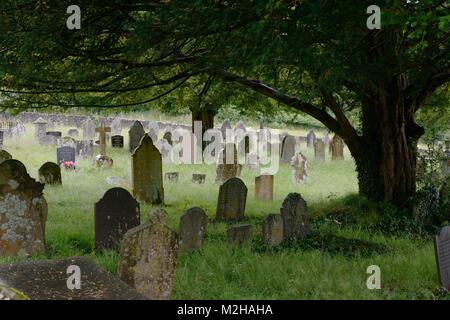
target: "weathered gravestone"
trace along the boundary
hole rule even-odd
[[[96,250],[108,250],[117,248],[122,240],[125,233],[140,224],[140,205],[132,196],[128,191],[122,188],[112,188],[106,192],[102,198],[95,205],[95,246]]]
[[[44,184],[62,184],[61,173],[61,168],[55,163],[50,162],[46,162],[39,168],[38,173],[39,177],[39,181]]]
[[[64,162],[75,162],[76,160],[76,149],[70,146],[65,146],[57,148],[57,164],[60,165]]]
[[[134,287],[140,293],[150,299],[154,300],[169,299],[171,289],[176,269],[178,254],[178,247],[179,239],[177,234],[171,230],[165,225],[166,219],[164,210],[160,209],[153,209],[150,214],[149,221],[145,224],[132,229],[125,234],[121,249],[118,267],[118,275],[122,281]]]
[[[306,183],[307,179],[307,160],[305,156],[300,152],[297,152],[293,158],[292,157],[291,163],[292,171],[291,180],[293,184],[302,184]]]
[[[208,218],[203,209],[197,207],[188,209],[181,217],[180,222],[180,249],[189,251],[201,249],[208,220]]]
[[[47,122],[41,118],[39,118],[33,123],[35,126],[35,137],[39,143],[42,143],[44,138],[46,135],[46,128]]]
[[[157,122],[153,122],[153,121],[149,123],[148,128],[148,132],[147,134],[151,137],[153,141],[157,141],[158,139],[159,128],[159,124]]]
[[[69,129],[67,133],[68,135],[69,136],[74,138],[78,138],[79,134],[79,131],[78,130],[73,128],[74,129]]]
[[[306,201],[302,198],[300,194],[296,193],[290,193],[285,199],[280,210],[283,220],[283,225],[284,241],[288,242],[305,239],[309,234],[310,231],[307,214],[307,206]]]
[[[164,202],[164,194],[162,168],[162,159],[159,150],[155,147],[151,138],[146,133],[142,138],[139,146],[135,150],[132,155],[132,177],[133,193],[136,198],[147,203],[160,204]]]
[[[216,216],[216,220],[221,221],[237,220],[241,220],[244,218],[247,195],[247,188],[242,180],[238,178],[231,178],[221,185],[219,189],[218,201],[217,205]]]
[[[0,273],[3,281],[9,286],[21,292],[32,300],[145,300],[146,298],[107,271],[105,271],[93,262],[84,257],[75,257],[62,260],[50,260],[23,262],[16,264],[8,264],[0,265]],[[76,280],[70,277],[76,273],[74,266],[80,267],[80,275],[79,290],[76,286]],[[69,290],[69,285],[74,287]]]
[[[274,176],[272,175],[262,175],[260,176],[255,178],[255,196],[257,199],[264,200],[273,200],[274,182]]]
[[[58,143],[58,142],[62,136],[62,133],[57,131],[47,131],[46,134],[46,136],[42,138],[42,143],[46,145],[57,145]]]
[[[441,287],[445,288],[446,290],[450,290],[450,227],[446,226],[447,227],[442,228],[439,235],[435,236],[435,240],[434,242],[436,261],[438,270],[438,274]]]
[[[47,216],[47,204],[42,192],[45,185],[36,181],[29,176],[25,167],[19,160],[7,160],[0,164],[0,256],[28,256],[39,253],[44,253],[45,249],[45,227]]]
[[[93,120],[89,118],[83,122],[83,139],[86,140],[93,140],[95,137],[95,132],[96,126]]]
[[[58,139],[62,137],[62,132],[60,131],[48,131],[47,130],[46,135],[51,136],[53,136]]]
[[[121,135],[122,127],[121,121],[120,118],[115,118],[111,123],[111,131],[112,135],[116,135],[117,136]]]
[[[342,139],[337,135],[335,134],[329,146],[329,151],[332,155],[332,161],[343,160],[344,160],[344,143]]]
[[[313,148],[316,141],[316,136],[313,130],[309,130],[311,131],[307,134],[307,147],[312,148]]]
[[[171,181],[169,182],[174,182],[174,183],[178,182],[179,177],[179,173],[177,172],[169,172],[165,173],[165,176],[166,180]]]
[[[5,161],[11,159],[12,159],[12,155],[10,154],[5,150],[0,150],[0,164]]]
[[[318,139],[317,139],[314,145],[315,159],[316,160],[321,161],[325,161],[325,144],[322,140]]]
[[[123,148],[124,146],[124,137],[120,135],[115,135],[111,137],[111,144],[113,148]]]
[[[192,174],[192,182],[194,183],[201,184],[205,184],[206,180],[206,174]]]
[[[140,142],[142,138],[145,134],[145,131],[143,127],[141,122],[137,121],[135,121],[132,126],[129,130],[129,151],[132,153],[138,147]]]
[[[295,137],[290,135],[286,135],[286,136],[282,141],[281,163],[286,164],[290,164],[292,158],[295,154],[296,150],[296,139]]]
[[[284,240],[283,227],[283,217],[279,214],[271,214],[266,217],[263,223],[262,228],[262,239],[264,244],[271,246],[277,246],[281,244]]]
[[[227,238],[229,243],[238,245],[242,245],[250,242],[252,238],[253,230],[253,226],[249,224],[243,224],[245,225],[233,226],[227,228]]]
[[[76,155],[81,158],[89,158],[89,159],[93,157],[94,147],[93,141],[91,140],[83,140],[81,141],[77,141],[76,146]]]

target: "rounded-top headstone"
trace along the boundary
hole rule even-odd
[[[248,191],[246,186],[242,180],[235,177],[228,180],[220,186],[216,214],[216,219],[220,221],[239,220],[244,219],[247,194]]]
[[[302,198],[300,194],[296,193],[290,193],[285,199],[280,210],[283,220],[283,225],[284,239],[287,241],[294,241],[303,239],[307,237],[309,233],[309,225],[307,215],[307,205],[306,201]]]
[[[45,162],[40,168],[38,174],[39,172],[39,179],[41,183],[48,184],[62,184],[61,173],[61,168],[56,163],[50,162]]]

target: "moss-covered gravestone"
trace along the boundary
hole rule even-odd
[[[208,218],[203,209],[196,207],[187,210],[182,216],[180,220],[180,249],[190,251],[201,248],[203,241],[207,223],[208,222]]]
[[[39,180],[41,183],[48,184],[57,184],[61,185],[62,184],[61,173],[61,168],[55,163],[49,162],[47,162],[41,166],[38,172],[39,176]]]
[[[281,159],[281,163],[286,164],[290,164],[290,162],[296,151],[296,146],[297,142],[295,137],[290,135],[286,135],[286,136],[282,141]]]
[[[274,184],[274,176],[272,175],[262,175],[258,177],[255,177],[255,197],[256,199],[265,200],[273,200]]]
[[[344,160],[344,142],[339,136],[335,134],[329,146],[329,150],[331,154],[331,157],[332,161],[343,160]]]
[[[244,219],[246,205],[247,193],[248,192],[247,188],[242,180],[238,178],[231,178],[221,185],[219,189],[218,201],[217,205],[216,216],[216,220],[221,221],[236,221]]]
[[[132,155],[132,177],[133,193],[136,198],[147,203],[156,204],[162,204],[164,200],[163,176],[162,171],[162,157],[159,151],[153,143],[152,139],[146,134],[142,138],[139,146]]]
[[[307,205],[306,201],[302,198],[300,194],[296,193],[290,193],[285,199],[280,210],[283,220],[283,233],[284,241],[288,242],[305,239],[309,235],[310,229],[307,214]]]
[[[121,249],[118,268],[118,275],[122,281],[134,287],[141,294],[152,300],[164,300],[169,298],[177,264],[179,239],[177,234],[168,228],[165,223],[166,219],[166,213],[161,209],[154,209],[150,214],[149,221],[145,224],[132,229],[125,234]]]
[[[284,239],[283,232],[283,217],[279,214],[271,214],[266,217],[263,223],[262,228],[262,235],[263,243],[270,246],[277,246],[282,243]]]
[[[28,256],[39,253],[44,253],[45,249],[45,227],[47,216],[47,204],[42,192],[45,184],[37,182],[29,176],[25,167],[19,160],[7,160],[0,164],[0,256]]]
[[[251,242],[252,237],[253,233],[253,226],[249,224],[243,224],[245,225],[232,226],[227,229],[227,235],[228,241],[230,244],[241,245],[247,244]]]
[[[118,247],[123,238],[124,234],[130,229],[134,228],[140,224],[140,205],[127,190],[118,187],[108,190],[100,200],[95,205],[95,246],[96,250],[105,250],[114,249]]]

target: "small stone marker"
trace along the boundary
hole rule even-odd
[[[283,217],[279,214],[271,214],[266,217],[263,223],[262,228],[262,239],[264,244],[272,246],[277,246],[281,244],[284,240],[283,229]]]
[[[124,137],[120,135],[115,135],[111,137],[111,144],[113,148],[123,148],[124,146]]]
[[[436,261],[438,270],[439,279],[441,287],[445,288],[446,290],[450,290],[450,227],[446,226],[447,227],[442,228],[439,235],[435,236],[435,241],[434,241]]]
[[[50,162],[46,162],[40,167],[38,172],[39,176],[39,181],[44,184],[57,184],[61,185],[62,184],[61,173],[61,167],[55,163]]]
[[[282,141],[281,162],[281,163],[286,164],[290,164],[290,162],[296,151],[296,137],[290,135],[286,135],[286,136]]]
[[[11,159],[12,159],[12,155],[10,154],[5,150],[0,150],[0,164],[5,161]]]
[[[129,150],[132,154],[137,147],[138,147],[140,142],[142,138],[145,134],[145,131],[141,122],[137,121],[135,121],[129,131]]]
[[[36,181],[28,175],[27,171],[24,165],[18,160],[11,159],[4,161],[0,165],[0,256],[28,256],[39,253],[45,253],[45,227],[47,216],[47,203],[42,193],[44,185]]]
[[[243,224],[245,225],[233,226],[232,226],[227,229],[227,234],[228,242],[232,244],[241,245],[251,242],[253,231],[253,226],[249,224]]]
[[[130,229],[134,228],[140,224],[140,205],[127,190],[118,187],[108,190],[103,196],[95,205],[95,246],[96,250],[108,250],[117,248],[122,240],[125,233]]]
[[[316,160],[321,161],[325,161],[325,144],[322,140],[318,139],[317,139],[314,145],[315,159]]]
[[[192,174],[192,182],[194,183],[201,184],[205,184],[206,180],[206,174]]]
[[[100,140],[99,138],[100,144],[100,154],[102,155],[106,155],[106,136],[108,132],[111,132],[111,128],[110,127],[106,127],[103,123],[101,126],[102,127],[96,128],[96,132],[100,133],[99,134]]]
[[[329,146],[329,150],[332,155],[332,161],[343,160],[344,160],[344,143],[342,139],[337,135],[335,134]]]
[[[283,220],[283,226],[284,240],[288,242],[305,239],[309,234],[309,225],[307,215],[307,206],[306,201],[302,198],[300,194],[296,193],[290,193],[285,199],[280,210]]]
[[[316,141],[316,136],[313,130],[309,130],[311,131],[308,133],[306,140],[307,138],[307,147],[312,148],[313,148]]]
[[[2,279],[7,285],[21,292],[32,300],[145,300],[145,297],[108,272],[103,270],[93,262],[84,257],[75,257],[62,260],[50,260],[23,262],[16,264],[8,264],[0,265],[0,272]],[[80,268],[80,289],[68,289],[68,282],[72,284],[75,281],[69,281],[69,278],[75,273],[68,273],[69,266],[76,266]]]
[[[171,182],[177,183],[179,178],[179,173],[177,172],[169,172],[165,173],[165,176],[166,180],[170,181]]]
[[[160,153],[153,143],[152,140],[146,133],[141,140],[140,145],[135,150],[132,155],[132,177],[133,193],[136,198],[147,203],[160,204],[164,202],[164,195],[162,169],[162,158]]]
[[[65,146],[57,148],[57,164],[60,165],[61,165],[62,162],[75,162],[76,160],[76,149],[70,146]]]
[[[247,194],[248,191],[247,188],[242,180],[238,178],[231,178],[221,185],[219,189],[218,201],[217,205],[216,218],[219,221],[240,220],[244,219]]]
[[[257,199],[264,200],[273,200],[274,180],[274,176],[272,175],[262,175],[258,177],[255,177],[255,196]]]
[[[169,298],[177,264],[179,239],[177,234],[168,228],[165,224],[165,212],[161,209],[155,209],[150,213],[149,222],[145,224],[132,229],[125,234],[121,249],[118,267],[118,275],[121,280],[133,287],[141,294],[152,300],[164,300]]]
[[[187,210],[182,216],[180,220],[180,249],[189,251],[201,249],[208,220],[208,218],[203,209],[198,207],[194,207]]]

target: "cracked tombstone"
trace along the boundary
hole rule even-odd
[[[140,142],[142,138],[145,134],[145,131],[141,122],[137,121],[135,121],[129,130],[129,150],[132,154],[137,147],[138,147]]]
[[[103,196],[95,205],[95,246],[96,250],[110,250],[119,247],[125,233],[140,224],[140,205],[132,196],[128,191],[120,187],[116,187],[108,190]]]
[[[450,290],[450,227],[446,226],[447,227],[442,228],[439,235],[435,236],[435,240],[434,242],[436,262],[437,266],[439,279],[441,287],[445,288],[446,290]]]
[[[166,226],[166,214],[163,209],[155,208],[150,213],[149,220],[147,223],[130,230],[125,234],[120,253],[118,268],[118,275],[121,280],[133,287],[141,294],[152,300],[166,300],[169,298],[173,281],[175,275],[178,256],[178,248],[179,238],[177,234]]]
[[[283,220],[283,231],[284,241],[289,242],[305,239],[309,234],[310,230],[307,215],[307,205],[306,201],[302,198],[300,194],[296,193],[290,193],[285,199],[280,210]]]
[[[188,209],[181,217],[180,222],[180,249],[188,251],[199,250],[202,246],[203,242],[207,224],[208,218],[203,209],[197,207]]]
[[[5,150],[0,150],[0,164],[5,161],[8,160],[12,159],[12,155],[10,154]]]
[[[0,164],[0,256],[30,256],[34,254],[45,252],[45,227],[47,216],[47,204],[42,192],[45,184],[37,182],[29,176],[25,167],[19,160],[7,160]]]
[[[62,184],[61,173],[61,168],[56,163],[50,162],[46,162],[39,168],[38,173],[39,177],[39,181],[44,184],[57,184],[61,185]]]
[[[284,238],[283,233],[283,217],[279,214],[269,214],[265,219],[262,226],[262,235],[263,243],[267,245],[273,246],[277,246],[282,243]]]
[[[247,194],[247,188],[242,180],[238,178],[231,178],[221,185],[219,189],[218,201],[217,205],[216,216],[216,220],[221,221],[236,221],[244,219]]]
[[[164,201],[164,194],[162,168],[162,158],[160,152],[153,143],[152,139],[146,134],[142,138],[140,145],[135,150],[132,155],[132,177],[133,195],[139,200],[153,204],[162,204]]]

